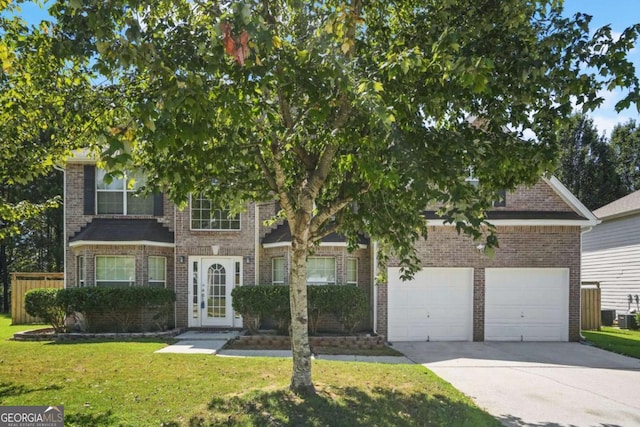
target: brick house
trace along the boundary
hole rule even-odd
[[[344,239],[337,235],[328,235],[308,262],[308,280],[310,284],[351,284],[361,287],[369,297],[371,310],[360,328],[378,333],[390,340],[548,340],[563,341],[579,339],[580,257],[581,227],[596,224],[596,218],[554,178],[542,180],[531,188],[521,188],[505,195],[503,206],[496,207],[487,214],[498,230],[500,247],[493,258],[487,257],[473,241],[456,233],[454,227],[443,225],[431,210],[424,213],[429,220],[429,240],[416,243],[424,267],[411,282],[401,282],[397,262],[391,261],[386,270],[387,283],[375,283],[376,244],[363,237],[356,251],[348,252]],[[143,178],[133,176],[106,182],[103,173],[90,158],[78,156],[68,159],[65,169],[65,286],[159,286],[175,289],[176,297],[174,325],[178,327],[199,328],[205,327],[240,328],[243,320],[231,309],[232,287],[288,282],[291,240],[287,224],[263,225],[277,212],[275,203],[248,203],[245,211],[235,218],[200,196],[193,194],[186,209],[180,210],[162,194],[142,198],[133,194]],[[131,188],[125,183],[131,179],[136,184]]]

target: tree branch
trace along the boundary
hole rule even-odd
[[[353,202],[354,198],[353,196],[339,198],[332,203],[326,208],[317,214],[311,221],[310,228],[311,235],[315,237],[315,235],[325,222],[340,211]],[[367,183],[366,187],[361,188],[356,195],[362,195],[368,192],[370,187]]]
[[[272,145],[272,151],[275,176],[276,191],[280,201],[281,206],[285,212],[288,220],[293,221],[295,217],[295,212],[288,194],[285,190],[286,186],[286,179],[284,171],[280,163],[281,159],[281,154],[278,150],[278,148]]]

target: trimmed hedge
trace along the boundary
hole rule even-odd
[[[367,298],[365,292],[357,286],[351,285],[324,285],[307,287],[309,323],[310,334],[316,334],[319,319],[324,314],[333,315],[340,324],[344,333],[351,334],[366,314],[367,306]],[[259,286],[244,286],[234,288],[232,292],[232,302],[234,310],[242,315],[244,319],[251,319],[246,323],[252,333],[256,333],[262,320],[268,316],[274,318],[279,333],[288,334],[291,316],[289,294],[289,286],[283,285],[261,285]]]
[[[175,294],[173,290],[163,288],[141,287],[113,288],[103,287],[85,287],[81,288],[51,289],[39,289],[30,291],[27,295],[27,301],[30,293],[37,291],[32,298],[31,307],[39,307],[37,313],[55,313],[59,316],[47,319],[40,314],[35,314],[52,325],[57,332],[64,331],[64,319],[67,314],[81,313],[87,323],[86,329],[90,329],[91,319],[106,316],[114,327],[112,332],[120,331],[125,332],[144,329],[140,319],[142,309],[151,309],[156,312],[153,319],[157,328],[161,330],[166,330],[168,326],[168,317],[175,299]],[[29,309],[25,300],[25,307],[30,315]],[[60,313],[63,321],[60,324]],[[53,320],[59,326],[53,325]]]
[[[261,321],[268,316],[272,317],[275,321],[278,332],[284,334],[288,334],[290,319],[289,287],[281,285],[266,285],[264,286],[245,286],[235,287],[232,291],[232,305],[234,310],[242,315],[244,319],[248,319],[247,325],[250,331],[254,334],[259,329]]]
[[[40,318],[42,321],[51,325],[57,333],[64,332],[65,326],[66,310],[58,303],[57,298],[60,289],[46,288],[28,290],[25,295],[25,310],[29,315]]]

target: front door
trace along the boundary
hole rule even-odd
[[[234,286],[240,284],[240,276],[241,260],[233,258],[225,258],[221,257],[192,259],[192,283],[190,295],[193,307],[192,316],[190,320],[192,326],[234,327],[234,315],[231,303],[231,292]]]

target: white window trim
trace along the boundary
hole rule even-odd
[[[153,216],[153,201],[152,204],[151,213],[139,214],[128,214],[128,195],[137,193],[135,189],[128,189],[128,185],[129,177],[125,171],[122,178],[114,178],[123,180],[123,188],[115,189],[102,189],[98,188],[99,183],[101,180],[99,176],[100,172],[107,172],[105,169],[96,168],[95,185],[95,211],[97,215],[120,215]],[[99,212],[99,205],[98,201],[99,197],[99,193],[121,193],[122,197],[122,207],[123,205],[122,213],[103,213]],[[152,198],[151,194],[144,197],[147,198]]]
[[[194,195],[189,195],[189,226],[191,231],[196,231],[219,232],[238,232],[242,231],[242,214],[238,214],[238,228],[229,229],[221,228],[215,228],[217,229],[209,228],[193,228],[193,199]],[[224,209],[214,209],[213,211],[219,210],[221,211]]]
[[[152,282],[155,283],[162,283],[162,287],[166,289],[167,269],[167,257],[163,256],[149,256],[147,260],[147,266],[148,284],[150,287]],[[156,279],[152,280],[150,276],[150,262],[148,262],[152,259],[162,259],[164,264],[164,279],[162,280],[158,280]]]
[[[97,276],[98,271],[97,264],[97,259],[101,257],[116,258],[124,258],[133,259],[134,265],[133,276],[128,279],[130,280],[102,280],[100,281],[117,282],[126,283],[130,286],[134,286],[136,282],[136,260],[135,256],[123,255],[94,255],[94,282],[95,286],[99,286]]]
[[[337,284],[337,261],[336,257],[330,256],[311,256],[307,258],[307,265],[308,267],[308,260],[311,259],[332,259],[334,262],[334,275],[333,273],[334,281],[332,282],[313,282],[309,283],[308,273],[309,271],[307,267],[307,284],[309,286],[316,286],[333,285]]]
[[[272,285],[284,285],[285,283],[286,269],[285,257],[284,256],[281,256],[277,257],[273,257],[271,260],[271,265],[272,279],[271,281]],[[275,278],[275,261],[278,260],[282,260],[283,276],[282,281],[276,281]]]
[[[86,260],[84,255],[80,255],[76,257],[76,286],[81,287],[86,286]]]
[[[356,285],[358,284],[359,276],[358,274],[359,262],[358,258],[354,257],[348,257],[346,261],[345,270],[345,283],[348,284],[352,285]],[[349,268],[349,262],[353,260],[354,262],[355,260],[355,281],[349,281],[349,274],[348,276]]]

